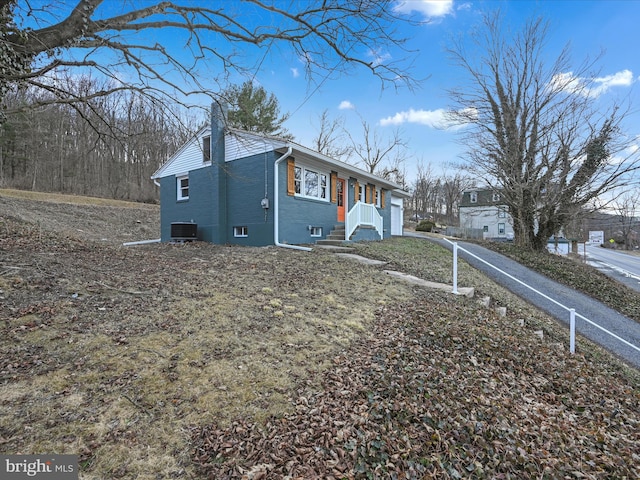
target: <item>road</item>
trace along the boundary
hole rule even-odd
[[[577,333],[602,346],[636,368],[640,370],[640,323],[634,321],[586,295],[537,273],[506,257],[476,244],[462,242],[458,242],[460,257],[501,285],[538,308],[544,311],[568,327],[569,323],[569,315],[568,308],[574,308],[576,312],[576,329]],[[446,240],[405,232],[405,235],[419,237],[439,244],[452,251],[452,245]],[[518,279],[542,294],[534,292],[511,277]],[[599,328],[586,321],[583,317],[597,324]],[[570,336],[567,330],[567,344]],[[485,262],[489,263],[495,267],[488,266]],[[611,333],[606,333],[603,329]]]
[[[588,263],[609,276],[616,279],[635,290],[640,291],[640,256],[633,255],[627,252],[619,251],[611,249],[607,249],[597,246],[587,245],[586,250]]]

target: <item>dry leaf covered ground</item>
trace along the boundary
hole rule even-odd
[[[360,264],[320,250],[309,253],[272,248],[242,248],[201,244],[122,247],[120,242],[157,237],[158,206],[98,204],[86,199],[57,198],[39,199],[16,198],[16,193],[0,191],[0,450],[4,453],[67,453],[81,456],[81,478],[429,478],[639,478],[640,386],[637,375],[594,346],[580,341],[578,354],[572,356],[562,347],[567,335],[560,327],[464,265],[461,280],[509,307],[506,318],[472,300],[412,287],[385,275],[379,268]],[[361,246],[361,252],[390,259],[393,266],[413,265],[427,280],[448,281],[450,256],[435,246],[409,238]],[[532,334],[543,329],[543,340]]]

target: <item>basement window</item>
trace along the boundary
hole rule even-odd
[[[310,230],[310,236],[313,237],[322,237],[322,227],[314,227],[312,226]]]
[[[239,238],[243,238],[248,237],[248,227],[246,226],[235,226],[234,228],[233,226],[234,237]]]

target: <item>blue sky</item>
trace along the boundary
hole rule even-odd
[[[634,108],[640,110],[640,57],[637,43],[640,18],[640,1],[630,0],[561,0],[543,1],[515,0],[509,1],[414,0],[397,3],[403,12],[429,21],[425,25],[409,30],[411,37],[408,48],[417,50],[416,77],[429,77],[417,91],[386,89],[382,92],[379,81],[364,69],[355,69],[351,75],[328,81],[310,95],[309,85],[295,59],[287,66],[281,59],[272,58],[257,72],[256,81],[276,95],[284,112],[293,114],[285,125],[299,143],[310,145],[318,130],[320,112],[327,109],[331,118],[342,117],[356,138],[361,130],[361,118],[376,127],[381,136],[389,135],[396,127],[410,146],[405,168],[409,182],[414,179],[418,161],[431,166],[436,175],[448,169],[447,164],[458,163],[462,149],[457,131],[439,128],[442,124],[442,113],[452,104],[445,91],[456,85],[456,76],[460,74],[451,64],[443,50],[446,41],[452,35],[464,34],[479,23],[481,12],[500,8],[508,25],[515,30],[530,16],[542,16],[550,22],[548,47],[549,62],[553,61],[567,44],[570,48],[572,63],[578,66],[588,57],[604,54],[598,63],[599,99],[604,102],[628,99]],[[629,116],[629,135],[640,136],[640,114]]]
[[[390,0],[395,10],[425,23],[417,27],[401,26],[403,34],[409,38],[407,49],[415,51],[415,78],[427,78],[417,90],[387,88],[381,91],[381,82],[364,68],[354,68],[338,78],[316,77],[311,84],[304,74],[304,64],[283,45],[264,51],[237,44],[238,53],[243,55],[254,81],[276,96],[283,112],[292,114],[284,126],[294,135],[297,142],[310,147],[319,129],[319,116],[326,109],[330,118],[342,118],[355,139],[361,137],[363,119],[376,130],[381,138],[389,137],[396,128],[409,146],[404,167],[409,184],[414,180],[418,163],[431,167],[435,174],[453,171],[447,166],[459,162],[462,148],[458,130],[442,128],[442,115],[452,105],[446,90],[460,84],[460,72],[452,65],[443,49],[451,36],[464,35],[479,24],[483,12],[501,9],[506,27],[518,31],[525,20],[538,15],[549,21],[547,53],[549,63],[556,59],[563,48],[569,44],[573,64],[579,66],[585,59],[604,54],[597,64],[598,101],[608,105],[615,100],[628,101],[637,112],[628,117],[627,134],[640,138],[640,60],[637,31],[640,20],[640,0]],[[137,39],[179,48],[184,61],[192,64],[185,32],[162,29],[132,33]],[[268,24],[270,17],[253,5],[234,0],[206,1],[206,5],[220,5],[241,23]],[[213,56],[198,65],[203,87],[216,92],[228,86],[215,83],[221,68],[219,60]],[[106,0],[101,6],[102,14],[108,16],[154,2],[158,0]],[[46,9],[39,26],[45,26],[76,4],[73,0]],[[212,37],[210,41],[216,52],[224,56],[233,48]],[[380,51],[379,55],[393,61],[398,52]],[[239,84],[250,78],[234,75],[230,81]],[[45,4],[45,0],[31,0],[30,5]],[[184,0],[202,5],[204,0]],[[35,21],[30,16],[25,23]]]

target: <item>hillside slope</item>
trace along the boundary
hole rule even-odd
[[[68,235],[87,240],[95,240],[111,244],[119,244],[126,242],[160,238],[160,210],[158,205],[145,204],[89,197],[0,189],[0,216],[24,222],[44,231]]]
[[[379,268],[352,262],[323,251],[309,253],[276,248],[244,248],[204,244],[123,246],[121,242],[157,237],[157,207],[140,205],[92,205],[92,200],[17,199],[0,194],[0,442],[2,453],[58,453],[79,454],[82,479],[229,478],[640,478],[640,385],[638,375],[595,346],[579,340],[577,355],[567,353],[565,330],[468,267],[460,265],[461,283],[491,294],[497,304],[508,306],[505,318],[473,300],[411,286],[385,275]],[[431,243],[405,238],[382,243],[396,265],[413,264],[437,281],[450,275],[450,255]]]

